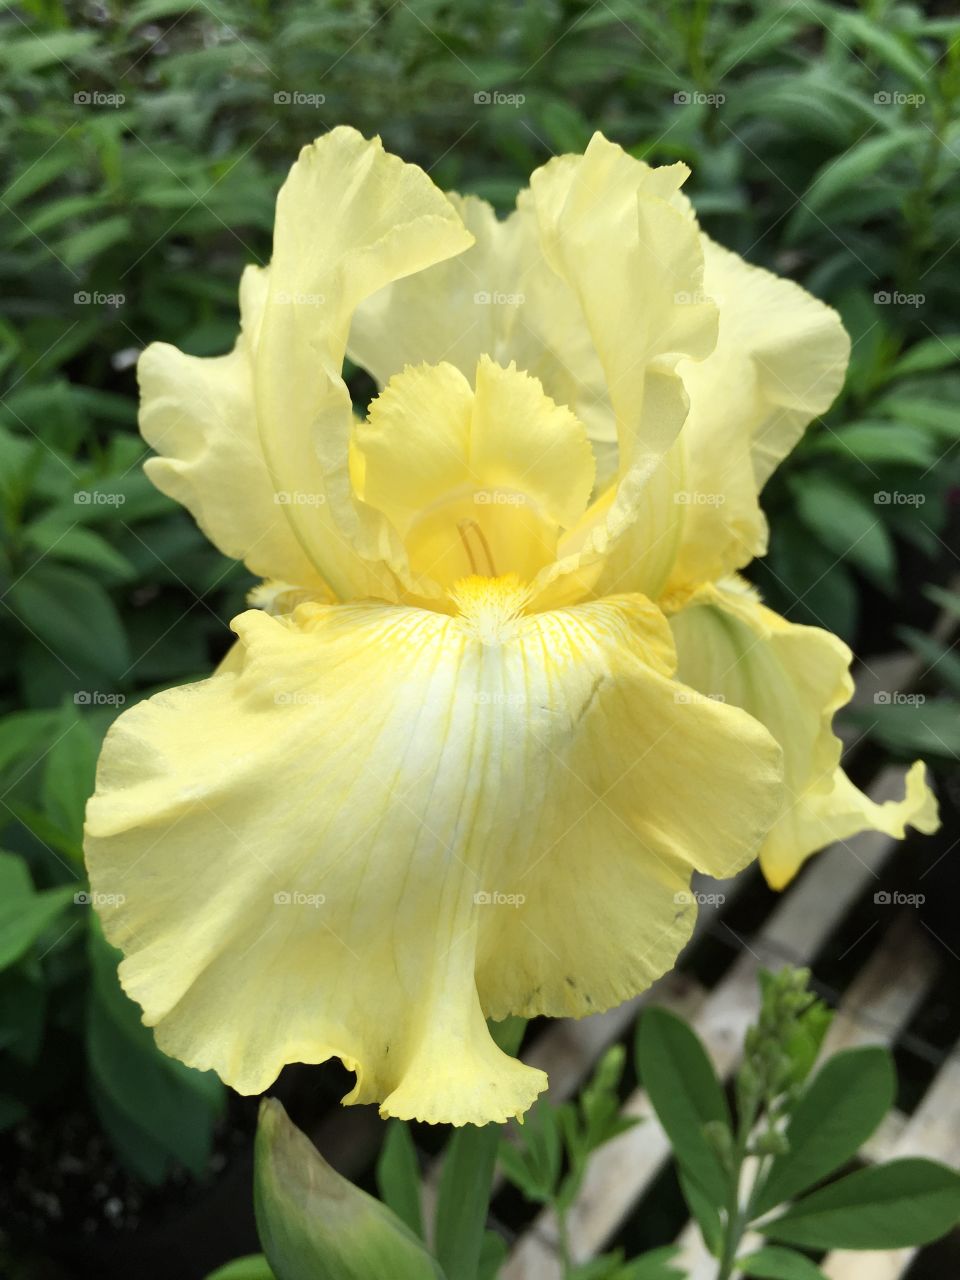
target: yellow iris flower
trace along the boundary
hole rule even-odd
[[[688,891],[693,870],[727,878],[759,854],[770,882],[783,885],[812,850],[864,827],[932,829],[936,812],[921,773],[912,771],[903,803],[874,806],[843,775],[830,717],[849,696],[848,651],[834,636],[772,615],[734,575],[766,542],[757,494],[770,472],[841,386],[849,343],[836,314],[795,285],[752,267],[706,239],[680,190],[686,166],[648,167],[597,134],[583,156],[560,156],[537,171],[506,222],[479,199],[443,195],[422,171],[340,127],[303,150],[278,196],[273,261],[242,276],[240,337],[230,355],[205,360],[154,344],[141,357],[142,433],[158,454],[146,466],[156,485],[188,507],[214,544],[267,580],[232,625],[239,642],[210,680],[161,693],[123,713],[108,733],[87,818],[87,858],[94,890],[123,896],[102,914],[107,935],[125,953],[120,976],[164,1050],[250,1094],[267,1088],[284,1064],[340,1058],[358,1079],[346,1102],[380,1102],[383,1115],[475,1124],[522,1114],[546,1084],[545,1075],[501,1053],[485,1023],[511,1014],[584,1016],[633,996],[669,968],[690,935],[697,906]],[[341,369],[347,353],[381,388],[363,422],[355,418]]]

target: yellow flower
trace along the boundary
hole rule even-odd
[[[833,638],[780,621],[725,579],[764,547],[758,487],[840,385],[848,343],[835,315],[792,285],[749,267],[705,240],[681,192],[686,167],[649,168],[597,134],[582,157],[562,156],[538,171],[504,223],[481,200],[442,195],[424,173],[343,127],[303,150],[278,198],[272,264],[243,274],[240,337],[229,356],[203,360],[154,344],[141,357],[142,432],[157,454],[146,466],[157,486],[185,504],[218,547],[267,580],[232,626],[239,642],[210,680],[159,694],[124,713],[108,733],[87,818],[87,858],[94,889],[122,897],[102,914],[108,937],[125,952],[120,977],[165,1050],[251,1094],[267,1088],[285,1063],[339,1057],[358,1077],[348,1102],[379,1101],[383,1115],[475,1124],[521,1114],[545,1086],[545,1075],[502,1054],[488,1033],[486,1017],[588,1014],[631,997],[671,966],[693,927],[692,871],[729,877],[764,849],[769,865],[793,869],[814,842],[866,825],[929,819],[922,780],[914,779],[906,808],[873,812],[839,773],[828,717],[846,694],[846,653]],[[341,369],[348,353],[380,386],[364,420],[356,419]]]

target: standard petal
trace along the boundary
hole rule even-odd
[[[359,306],[353,318],[348,351],[383,386],[407,365],[450,363],[472,381],[479,359],[486,355],[505,367],[510,363],[538,378],[548,395],[558,403],[568,405],[596,440],[609,441],[616,439],[601,367],[577,295],[545,259],[537,219],[527,200],[502,221],[488,203],[476,197],[448,196],[475,241],[466,251],[382,289]]]
[[[166,1052],[215,1071],[244,1093],[264,1090],[285,1063],[340,1057],[359,1077],[349,1101],[380,1101],[384,1114],[455,1123],[497,1121],[524,1111],[544,1085],[543,1075],[504,1056],[491,1041],[483,1017],[515,1011],[587,1013],[633,995],[669,966],[691,930],[695,907],[686,891],[694,868],[727,875],[748,861],[779,808],[779,751],[765,730],[743,712],[679,693],[668,673],[673,660],[669,630],[659,612],[637,596],[534,616],[520,613],[529,593],[515,580],[473,579],[458,585],[458,617],[398,606],[301,606],[291,618],[246,613],[235,621],[243,663],[203,683],[159,694],[121,716],[108,736],[88,817],[87,853],[93,887],[124,896],[104,922],[112,941],[126,952],[120,975]]]
[[[689,172],[682,164],[653,169],[596,134],[582,157],[561,156],[532,175],[530,195],[523,205],[535,211],[547,260],[575,293],[601,365],[615,427],[617,480],[570,535],[553,574],[558,583],[569,574],[584,580],[584,567],[616,555],[619,541],[626,539],[631,564],[639,554],[630,534],[643,510],[644,491],[678,436],[688,411],[687,395],[677,370],[682,358],[703,359],[716,341],[717,309],[703,291],[703,256],[698,228],[678,190]],[[592,583],[595,594],[609,594],[608,573]],[[609,445],[602,448],[600,474],[608,473]],[[608,436],[594,433],[601,444]]]
[[[303,551],[278,500],[262,453],[253,399],[253,367],[258,331],[267,289],[267,270],[250,266],[243,275],[240,292],[241,333],[231,354],[214,358],[197,358],[161,342],[152,344],[141,354],[137,368],[141,396],[140,431],[159,456],[146,461],[145,472],[159,489],[188,508],[205,534],[226,555],[244,561],[253,573],[314,587],[323,586],[316,568]]]
[[[917,761],[908,773],[904,800],[877,805],[855,787],[840,766],[841,742],[832,729],[833,714],[850,700],[854,687],[849,673],[850,651],[836,636],[819,628],[792,624],[767,608],[741,582],[731,581],[719,587],[706,587],[670,619],[678,653],[678,677],[708,696],[719,697],[748,711],[767,727],[784,750],[784,810],[762,846],[760,861],[768,882],[776,889],[786,886],[809,856],[833,841],[843,840],[865,829],[877,829],[901,839],[908,824],[927,834],[938,828],[936,802],[924,779],[923,765]]]
[[[290,503],[287,511],[300,543],[341,600],[373,594],[396,598],[394,570],[402,562],[382,514],[357,502],[351,485],[349,447],[353,418],[350,394],[341,374],[352,315],[362,300],[398,278],[417,272],[468,247],[473,240],[449,201],[420,168],[384,151],[379,139],[367,140],[354,130],[341,125],[303,150],[278,195],[269,289],[260,330],[255,376],[257,417],[264,454],[278,490],[321,495],[320,505]]]
[[[242,333],[233,352],[224,357],[199,359],[157,343],[146,350],[138,365],[142,392],[141,430],[160,457],[147,463],[147,473],[163,491],[186,504],[209,537],[227,554],[241,558],[259,575],[322,591],[325,581],[341,599],[373,594],[394,598],[398,589],[390,568],[379,563],[390,546],[378,512],[357,513],[349,484],[348,444],[353,412],[341,369],[351,314],[361,300],[390,281],[467,248],[472,240],[452,206],[422,170],[384,152],[379,139],[365,140],[354,130],[340,126],[304,149],[278,195],[273,260],[269,269],[247,268],[241,288]]]
[[[793,282],[756,267],[702,235],[704,255],[703,291],[719,306],[719,333],[715,349],[702,360],[683,360],[677,364],[691,404],[679,438],[640,496],[638,520],[609,556],[597,592],[638,590],[653,596],[683,592],[732,573],[766,550],[767,526],[757,497],[773,469],[794,445],[813,417],[826,411],[841,388],[851,345],[837,313]]]

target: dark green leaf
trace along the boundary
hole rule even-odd
[[[775,1160],[754,1206],[755,1217],[765,1213],[826,1177],[855,1155],[860,1147],[875,1130],[894,1101],[895,1077],[889,1053],[883,1047],[869,1046],[837,1053],[824,1064],[810,1083],[796,1106],[786,1130],[789,1151]]]
[[[420,1192],[420,1170],[415,1147],[408,1125],[404,1121],[392,1120],[388,1124],[385,1138],[376,1166],[377,1187],[382,1200],[415,1235],[424,1237]]]
[[[704,1126],[710,1123],[722,1124],[730,1128],[729,1110],[719,1081],[700,1040],[684,1021],[665,1009],[651,1008],[641,1015],[637,1039],[638,1072],[659,1119],[671,1141],[677,1158],[688,1177],[715,1203],[725,1203],[728,1177],[714,1148],[704,1134]]]
[[[807,1196],[774,1221],[764,1224],[762,1233],[775,1240],[818,1249],[892,1249],[925,1244],[940,1237],[960,1222],[960,1174],[937,1162],[914,1158],[897,1160],[880,1166],[861,1169]]]
[[[750,1255],[737,1259],[737,1268],[746,1276],[755,1277],[759,1280],[825,1280],[823,1272],[807,1257],[790,1249],[771,1245],[763,1247]]]

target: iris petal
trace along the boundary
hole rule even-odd
[[[836,636],[819,628],[792,624],[764,606],[741,584],[731,582],[718,587],[704,587],[671,620],[678,653],[680,678],[705,694],[722,697],[749,712],[768,728],[784,750],[784,808],[761,848],[760,861],[769,884],[783,889],[810,855],[830,843],[872,828],[901,839],[907,824],[926,834],[938,829],[937,804],[924,779],[923,765],[916,761],[908,774],[904,800],[878,805],[856,788],[840,766],[841,742],[832,729],[833,714],[851,699],[850,650]]]
[[[285,619],[249,612],[235,620],[242,660],[206,682],[159,694],[122,715],[108,734],[87,822],[87,855],[93,887],[124,897],[104,920],[111,940],[125,951],[120,978],[166,1051],[197,1067],[212,1068],[243,1093],[264,1090],[285,1063],[340,1057],[358,1076],[350,1101],[379,1101],[385,1114],[456,1123],[502,1120],[525,1110],[545,1084],[542,1074],[505,1057],[490,1040],[483,1018],[515,1011],[588,1012],[633,995],[671,964],[690,931],[696,908],[686,891],[694,867],[726,875],[749,860],[779,805],[779,751],[766,731],[739,710],[676,695],[669,630],[658,610],[637,596],[527,616],[520,584],[478,582],[459,591],[459,617],[388,605],[304,605]]]

